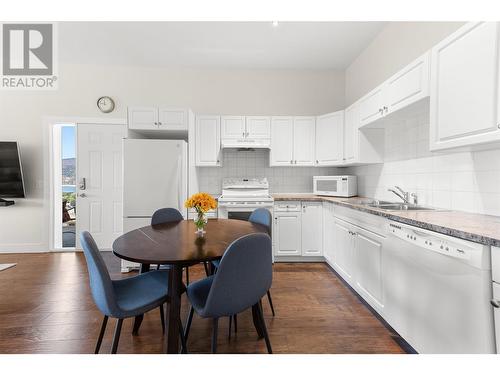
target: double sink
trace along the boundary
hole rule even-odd
[[[414,204],[393,202],[389,201],[384,201],[374,200],[368,201],[364,200],[366,201],[361,201],[357,202],[358,204],[387,211],[436,211],[437,209],[431,207]]]

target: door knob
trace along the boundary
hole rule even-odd
[[[88,196],[84,193],[82,193],[78,195],[82,198],[84,198]]]

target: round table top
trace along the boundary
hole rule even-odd
[[[268,233],[266,226],[241,220],[227,219],[209,219],[206,228],[206,233],[201,237],[196,234],[196,228],[193,220],[185,220],[143,227],[126,233],[116,239],[112,246],[114,254],[120,258],[131,261],[144,264],[187,264],[212,260],[220,258],[231,243],[242,236],[253,233]]]

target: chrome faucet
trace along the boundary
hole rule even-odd
[[[400,191],[399,192],[391,188],[390,188],[387,190],[393,193],[403,200],[405,204],[406,202],[407,204],[411,203],[409,201],[410,192],[406,192],[398,186],[395,186],[396,189]]]

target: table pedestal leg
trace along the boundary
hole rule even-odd
[[[170,302],[168,305],[168,322],[167,345],[167,353],[179,353],[179,328],[181,301],[182,271],[182,267],[177,265],[173,265],[170,270],[169,283],[169,289]]]
[[[134,322],[133,329],[132,333],[134,336],[139,334],[138,333],[139,329],[143,320],[143,315],[140,315],[135,317]],[[150,265],[148,264],[141,264],[140,271],[141,274],[147,272],[149,272],[150,268]]]

